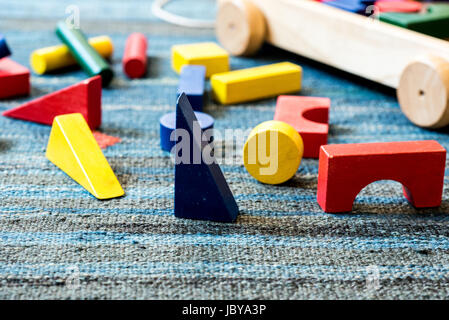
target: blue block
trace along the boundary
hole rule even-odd
[[[179,218],[184,218],[225,222],[232,222],[237,218],[238,212],[238,206],[221,170],[213,156],[209,159],[201,157],[202,151],[207,152],[208,142],[203,139],[197,134],[192,134],[198,130],[194,126],[194,122],[197,120],[187,97],[185,94],[181,94],[178,100],[176,112],[176,127],[177,133],[187,132],[190,137],[189,139],[182,139],[175,145],[175,202],[174,206],[175,216]],[[183,143],[182,140],[188,140]]]
[[[10,51],[8,46],[6,40],[3,35],[0,35],[0,59],[11,55],[11,51]]]
[[[167,114],[160,118],[160,143],[162,150],[170,152],[175,145],[175,141],[170,140],[170,137],[176,126],[176,113],[172,112]],[[213,117],[207,114],[200,112],[195,112],[195,115],[199,122],[201,128],[204,132],[204,130],[213,129],[214,121]],[[213,134],[210,138],[209,142],[213,142]]]
[[[323,2],[324,4],[337,8],[350,12],[361,14],[366,14],[366,10],[367,4],[359,0],[335,0],[333,1],[329,1]]]
[[[205,80],[206,70],[205,66],[199,65],[186,65],[182,67],[180,75],[179,85],[177,93],[177,99],[184,92],[187,96],[191,105],[192,105],[194,111],[202,111],[203,107],[203,103],[205,87]]]

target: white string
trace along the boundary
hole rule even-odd
[[[171,13],[162,8],[172,0],[155,0],[152,5],[152,13],[157,17],[165,21],[176,25],[193,28],[215,28],[215,21],[207,20],[202,20],[192,19],[177,15]]]

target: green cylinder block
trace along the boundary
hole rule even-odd
[[[57,24],[56,33],[60,39],[69,49],[73,56],[89,76],[101,75],[102,79],[102,83],[104,87],[108,86],[112,79],[114,74],[110,66],[96,51],[88,42],[81,30],[68,26],[63,20]]]

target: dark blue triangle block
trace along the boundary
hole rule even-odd
[[[11,52],[7,44],[6,40],[3,35],[0,34],[0,59],[11,55]]]
[[[194,128],[194,124],[197,120],[193,110],[185,93],[182,93],[178,99],[176,111],[176,130],[179,134],[183,128],[188,134],[189,138],[187,143],[181,143],[185,135],[178,139],[175,149],[175,216],[179,218],[185,218],[203,220],[208,220],[222,222],[232,222],[237,218],[238,212],[238,206],[221,170],[218,164],[214,160],[211,164],[205,163],[201,153],[208,144],[207,139],[202,140],[198,134],[198,130],[202,131],[199,126]],[[187,153],[184,148],[191,147]]]

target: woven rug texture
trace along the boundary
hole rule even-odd
[[[50,130],[49,126],[0,117],[0,299],[370,299],[449,298],[449,173],[446,168],[443,202],[440,208],[416,210],[403,197],[401,184],[391,181],[379,181],[364,188],[355,200],[353,213],[325,214],[316,202],[318,160],[304,159],[295,177],[283,185],[271,186],[258,183],[245,170],[238,152],[236,164],[225,164],[221,167],[240,208],[238,222],[228,224],[178,219],[173,216],[174,170],[170,155],[159,148],[159,117],[174,110],[178,76],[171,68],[170,49],[172,45],[216,40],[213,31],[182,28],[158,20],[151,12],[151,1],[89,0],[8,1],[0,0],[0,32],[6,36],[15,61],[27,66],[30,53],[35,49],[60,43],[54,32],[56,22],[67,17],[66,8],[73,3],[79,6],[81,29],[89,36],[106,34],[112,38],[115,48],[112,64],[116,75],[111,87],[103,90],[103,120],[100,132],[120,138],[121,142],[105,149],[104,153],[127,194],[121,198],[100,202],[44,157]],[[434,139],[449,149],[448,130],[432,131],[419,128],[411,124],[402,113],[393,92],[273,47],[266,45],[257,56],[249,58],[231,57],[232,70],[289,60],[303,66],[303,83],[300,95],[332,98],[329,143],[351,143]],[[216,130],[235,129],[247,130],[264,121],[273,119],[275,99],[228,106],[213,104],[210,95],[204,110],[214,117]],[[127,36],[134,31],[146,33],[149,41],[149,64],[145,79],[128,80],[122,71],[121,60]],[[32,74],[32,93],[30,97],[0,101],[0,112],[87,78],[84,72],[75,68],[43,76]],[[215,4],[211,0],[192,1],[182,0],[168,5],[170,11],[187,16],[205,19],[214,18]],[[223,138],[216,141],[217,150],[232,143]]]

